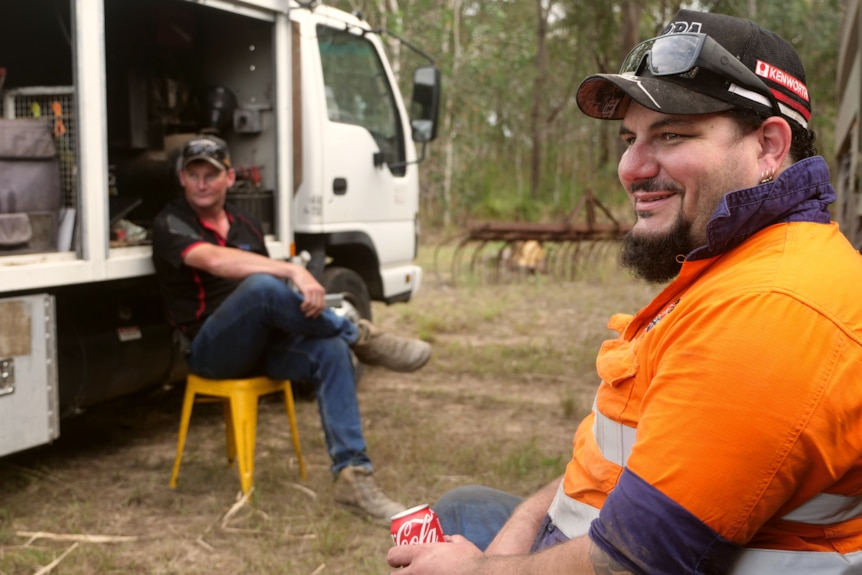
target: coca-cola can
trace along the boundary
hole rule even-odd
[[[391,535],[395,545],[403,545],[444,542],[444,534],[437,515],[426,503],[406,510],[391,517]]]

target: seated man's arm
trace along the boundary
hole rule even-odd
[[[617,563],[591,540],[589,536],[581,536],[538,553],[508,557],[488,557],[478,570],[462,572],[478,575],[525,575],[529,574],[554,575],[635,575]],[[441,573],[451,573],[441,569]]]
[[[304,267],[285,261],[275,260],[263,255],[248,251],[201,242],[192,245],[182,254],[183,262],[189,266],[216,276],[233,279],[242,279],[254,274],[268,274],[292,281],[304,297],[302,311],[309,317],[317,317],[325,307],[325,290],[315,278]]]
[[[500,555],[491,556],[485,555],[464,537],[455,535],[443,543],[395,546],[389,549],[387,559],[390,566],[403,568],[398,572],[404,575],[437,575],[442,573],[452,575],[632,575],[607,555],[585,535],[534,554]]]
[[[479,549],[464,537],[457,535],[447,538],[447,543],[395,546],[388,551],[387,560],[392,567],[402,567],[404,575],[430,575],[444,573],[451,575],[524,575],[529,574],[556,575],[631,575],[586,535],[563,543],[539,553],[529,554],[533,542],[559,487],[562,478],[558,478],[522,502],[483,554]]]
[[[545,487],[525,500],[517,507],[512,515],[485,551],[486,555],[507,555],[528,553],[558,489],[562,478],[557,478]]]

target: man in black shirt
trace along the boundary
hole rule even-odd
[[[325,290],[303,266],[269,258],[260,225],[253,216],[224,200],[236,177],[225,141],[209,135],[192,138],[181,151],[179,178],[185,193],[170,203],[155,219],[152,231],[154,264],[171,323],[190,340],[188,362],[190,371],[213,380],[262,375],[314,383],[327,447],[332,460],[336,501],[384,522],[405,507],[389,499],[374,482],[372,465],[366,451],[355,388],[351,350],[361,362],[404,372],[419,370],[430,358],[430,346],[425,342],[383,333],[364,319],[357,325],[325,308]]]

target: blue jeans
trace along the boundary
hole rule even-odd
[[[480,549],[484,551],[511,516],[515,509],[524,499],[505,492],[482,486],[472,485],[453,489],[445,494],[432,508],[438,514],[443,532],[448,535],[459,534],[465,537]],[[555,526],[547,515],[541,525],[532,544],[530,552],[536,552],[566,541],[568,537]]]
[[[204,323],[192,342],[188,363],[191,372],[212,379],[236,378],[263,375],[276,379],[311,382],[314,386],[333,475],[348,465],[372,468],[362,430],[350,351],[350,346],[358,340],[358,328],[348,320],[327,309],[318,318],[307,318],[300,309],[302,296],[281,280],[271,275],[257,274],[247,277]]]
[[[459,534],[465,537],[480,549],[484,551],[512,514],[515,508],[522,502],[522,498],[495,489],[474,485],[456,488],[446,493],[433,506],[434,511],[438,514],[443,532],[448,535]]]

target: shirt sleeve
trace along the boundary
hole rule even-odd
[[[682,573],[713,574],[728,573],[741,548],[718,534],[689,512],[629,470],[625,470],[615,488],[606,501],[598,518],[591,524],[589,534],[594,543],[621,565],[633,573],[653,575],[678,575]]]
[[[199,243],[204,243],[204,238],[188,223],[175,214],[171,213],[162,213],[154,222],[152,231],[153,251],[153,259],[166,263],[175,269],[179,269],[183,263],[183,257],[191,247]]]

